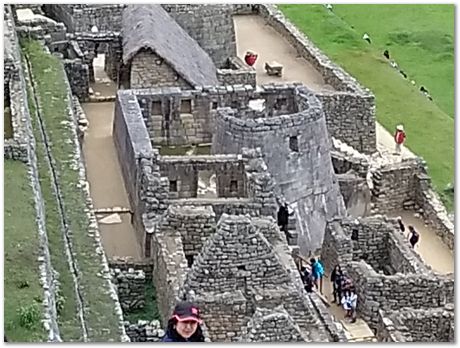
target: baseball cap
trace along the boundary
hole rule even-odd
[[[202,319],[200,317],[199,308],[192,303],[190,302],[185,302],[185,301],[177,304],[174,310],[172,317],[179,321],[195,321],[199,323],[200,324],[202,323]]]

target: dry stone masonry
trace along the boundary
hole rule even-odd
[[[217,5],[209,4],[121,5],[50,4],[6,6],[4,30],[4,75],[5,103],[11,116],[12,137],[5,139],[4,157],[29,163],[35,193],[40,240],[43,245],[41,268],[47,306],[43,310],[50,341],[60,341],[55,309],[57,285],[49,258],[33,139],[17,36],[39,40],[63,62],[69,93],[68,120],[74,133],[75,163],[88,209],[89,229],[102,266],[99,274],[107,281],[107,291],[119,320],[120,339],[135,342],[159,342],[163,336],[165,325],[176,302],[187,298],[199,304],[205,321],[203,328],[208,342],[346,342],[343,327],[331,316],[319,295],[305,293],[292,253],[311,255],[320,253],[327,270],[339,263],[354,281],[358,296],[358,314],[369,324],[380,341],[415,342],[454,341],[454,274],[441,275],[433,271],[411,247],[389,215],[403,209],[418,213],[452,251],[454,247],[454,227],[432,186],[424,161],[418,158],[398,160],[376,151],[375,96],[318,50],[274,5],[258,4]],[[145,260],[106,259],[93,210],[81,149],[88,123],[80,103],[114,101],[113,138],[132,212],[132,222]],[[328,87],[315,92],[298,83],[256,85],[256,71],[237,56],[233,15],[258,14],[297,50],[298,55],[316,67]],[[150,281],[155,285],[160,321],[123,322],[123,312],[144,308],[146,301],[145,287]],[[93,63],[100,53],[105,55],[104,71],[119,88],[115,96],[98,97],[91,92],[95,77]],[[161,156],[162,147],[211,145],[210,155]],[[287,235],[279,230],[276,220],[278,205],[287,201],[293,211]]]

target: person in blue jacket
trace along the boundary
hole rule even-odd
[[[177,304],[170,319],[169,319],[165,335],[162,340],[162,342],[204,342],[204,336],[201,328],[202,320],[200,316],[199,308],[190,302],[183,301]]]
[[[315,258],[311,258],[310,261],[312,272],[313,277],[315,284],[317,288],[322,294],[322,286],[324,274],[325,273],[324,268],[320,260],[316,260]]]

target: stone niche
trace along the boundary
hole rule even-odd
[[[160,162],[160,167],[161,175],[168,178],[169,182],[169,197],[172,199],[187,198],[217,198],[240,197],[247,197],[245,183],[244,162],[236,156],[232,155],[216,155],[214,156],[162,156]]]

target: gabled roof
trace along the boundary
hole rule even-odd
[[[163,59],[183,78],[193,86],[218,85],[217,74],[217,70],[213,62],[206,52],[202,49],[196,41],[189,36],[161,6],[156,4],[145,5],[128,5],[123,12],[122,28],[123,42],[123,62],[126,63],[132,59],[138,51],[144,48],[150,49]]]

